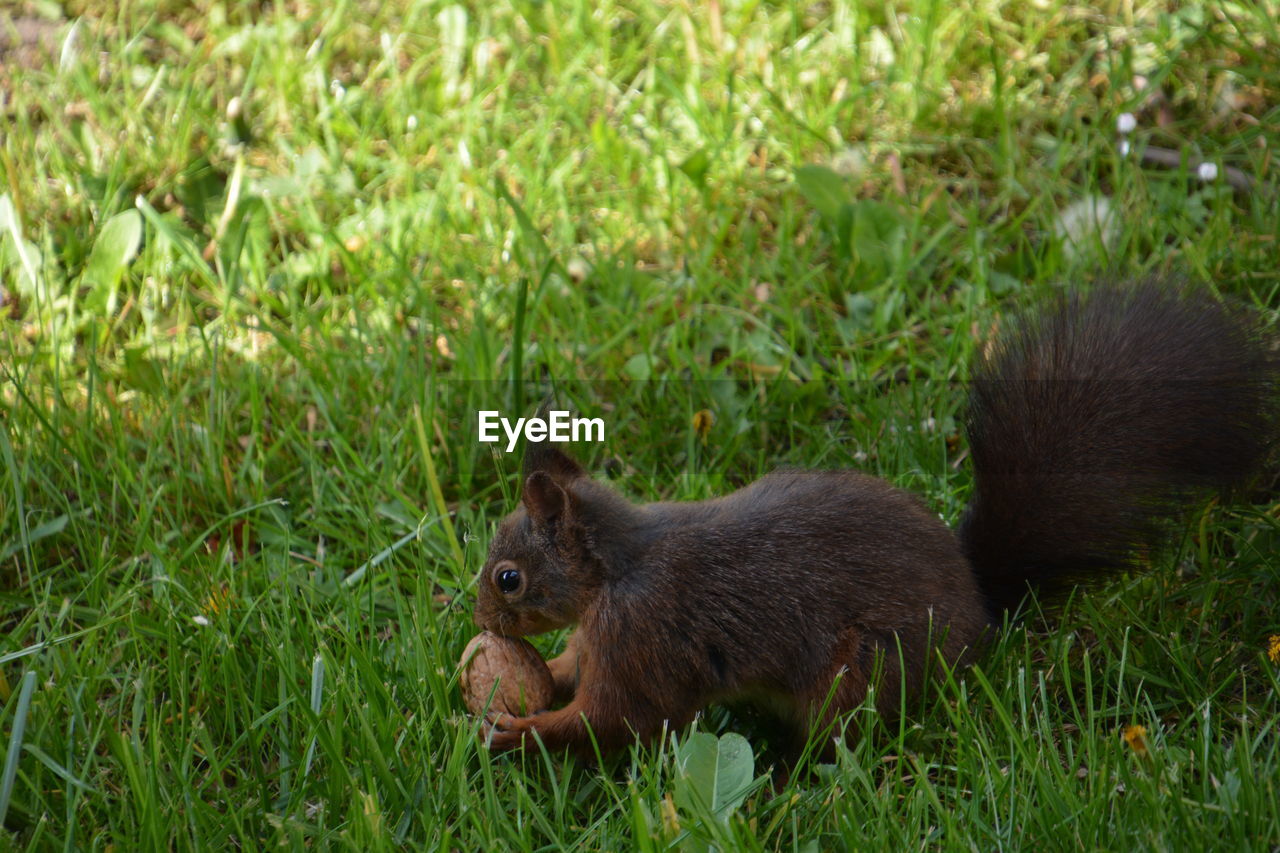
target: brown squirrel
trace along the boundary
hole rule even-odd
[[[1166,523],[1207,492],[1240,486],[1261,468],[1277,441],[1280,361],[1256,319],[1224,306],[1201,290],[1152,281],[1061,295],[1000,338],[973,372],[966,422],[976,485],[955,533],[914,496],[857,471],[780,470],[722,498],[695,502],[630,503],[553,445],[532,444],[526,454],[521,505],[499,525],[479,580],[475,621],[492,632],[519,637],[577,624],[564,653],[549,662],[562,708],[525,717],[497,719],[489,745],[496,750],[517,748],[534,732],[547,748],[592,756],[686,725],[709,702],[738,698],[762,703],[805,733],[860,705],[874,684],[879,711],[891,715],[922,682],[931,660],[962,663],[1031,589],[1050,595],[1088,577],[1129,569],[1160,544]]]

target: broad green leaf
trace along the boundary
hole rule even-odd
[[[852,200],[843,178],[831,169],[816,165],[799,166],[795,171],[795,179],[798,190],[826,221],[833,223],[838,221],[842,208]]]
[[[119,283],[126,267],[135,256],[141,244],[143,229],[141,214],[135,210],[127,210],[106,221],[95,241],[84,272],[83,283],[91,289],[85,300],[85,308],[109,314],[114,311]]]
[[[695,732],[679,746],[676,757],[678,771],[674,794],[677,806],[688,813],[695,814],[710,812],[715,819],[725,822],[740,807],[750,790],[754,779],[754,759],[749,742],[741,735],[730,733],[718,738],[708,732]]]
[[[844,238],[842,248],[848,259],[857,263],[860,275],[860,284],[865,287],[877,285],[891,272],[905,236],[905,221],[902,215],[890,205],[874,200],[860,200],[845,207],[841,212],[841,230]]]
[[[652,376],[652,366],[651,357],[646,353],[638,353],[630,358],[625,364],[623,368],[623,373],[627,376],[638,381],[646,381]]]
[[[857,292],[844,294],[845,315],[837,319],[837,326],[847,339],[854,339],[860,334],[872,331],[875,326],[875,312],[876,304],[874,300],[866,294]]]

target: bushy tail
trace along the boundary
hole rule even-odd
[[[1068,292],[1003,334],[972,376],[967,425],[976,486],[958,533],[995,615],[1017,606],[1031,586],[1050,594],[1093,576],[1125,569],[1167,537],[1166,523],[1208,492],[1240,486],[1262,467],[1280,435],[1280,360],[1255,318],[1222,305],[1203,291],[1153,280],[1131,285],[1102,287],[1086,295]]]

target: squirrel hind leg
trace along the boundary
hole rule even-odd
[[[900,683],[901,671],[895,656],[879,653],[880,644],[874,633],[861,627],[850,627],[841,632],[836,641],[829,664],[809,689],[800,691],[794,698],[793,718],[799,744],[813,740],[816,757],[823,762],[834,757],[834,740],[845,736],[846,730],[841,721],[842,716],[862,706],[874,684],[881,699],[876,703],[881,713],[896,712],[898,706],[896,685]],[[894,685],[892,702],[886,701],[880,689],[887,685]],[[850,725],[850,731],[862,727]]]

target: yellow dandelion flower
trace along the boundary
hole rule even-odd
[[[1146,755],[1148,751],[1146,739],[1147,731],[1144,726],[1137,724],[1133,724],[1124,726],[1122,734],[1124,740],[1135,753],[1139,755]]]
[[[224,611],[228,609],[233,597],[231,590],[226,584],[212,588],[202,607],[202,612],[206,614],[216,614]]]
[[[680,823],[674,802],[670,793],[667,793],[661,803],[661,809],[663,828],[666,833],[670,835],[674,835],[680,832]]]
[[[1267,655],[1272,664],[1280,664],[1280,634],[1270,636]]]
[[[692,425],[695,432],[699,437],[705,441],[714,423],[715,419],[713,413],[707,409],[702,409],[695,413],[692,420]]]

